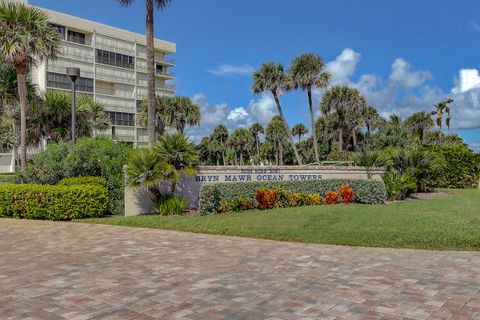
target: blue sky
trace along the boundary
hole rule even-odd
[[[389,1],[375,0],[356,1],[310,0],[285,1],[280,0],[175,0],[167,10],[156,14],[156,37],[177,43],[176,93],[193,97],[202,107],[204,120],[200,128],[188,132],[195,137],[207,134],[218,123],[225,123],[231,128],[241,125],[248,125],[254,121],[266,122],[276,111],[272,100],[268,95],[254,96],[250,91],[252,69],[267,61],[281,62],[287,67],[294,56],[304,52],[315,52],[323,57],[335,83],[343,83],[355,86],[366,96],[370,104],[376,107],[385,115],[395,112],[403,116],[419,110],[431,110],[434,103],[446,97],[453,97],[456,101],[453,107],[453,132],[459,132],[474,149],[480,150],[480,1],[421,0]],[[139,0],[129,9],[121,7],[114,0],[29,0],[30,3],[144,34],[144,0]],[[304,92],[285,93],[282,100],[289,123],[308,122],[306,99]],[[321,92],[316,92],[316,102],[321,96]]]

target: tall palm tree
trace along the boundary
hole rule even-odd
[[[260,123],[256,122],[257,123],[253,123],[249,130],[250,130],[255,141],[256,153],[256,161],[258,165],[258,163],[260,159],[260,142],[259,133],[264,134],[264,129],[262,125]]]
[[[224,167],[226,164],[226,158],[225,160],[226,153],[226,149],[225,147],[229,136],[228,129],[223,125],[219,125],[214,128],[214,130],[212,134],[212,139],[213,139],[219,142],[219,144],[223,146],[222,156],[222,160]]]
[[[187,126],[196,126],[200,124],[201,116],[200,107],[192,101],[189,97],[178,96],[174,98],[174,108],[170,112],[171,125],[176,128],[179,133],[184,134],[184,131]]]
[[[431,118],[431,115],[424,111],[420,111],[422,112],[417,112],[413,114],[406,119],[404,123],[405,127],[410,130],[413,134],[418,135],[420,141],[421,146],[424,144],[425,132],[434,127],[434,122]]]
[[[312,99],[312,90],[315,88],[324,88],[330,83],[330,75],[328,72],[324,72],[324,64],[322,59],[319,55],[312,53],[306,53],[299,56],[293,60],[289,71],[293,79],[293,85],[295,89],[300,88],[307,91],[308,100],[310,115],[311,126],[315,156],[315,161],[319,162],[318,142],[317,140],[315,126],[315,117]]]
[[[248,149],[251,144],[253,139],[251,134],[249,130],[244,128],[236,128],[232,133],[228,139],[227,144],[231,147],[235,149],[239,157],[239,165],[244,165],[244,155]]]
[[[171,116],[175,107],[175,99],[173,96],[165,95],[157,95],[155,98],[155,111],[154,122],[155,142],[161,136],[165,133],[166,128],[172,125],[172,121]],[[140,125],[148,126],[148,102],[144,100],[138,111],[138,115]]]
[[[368,106],[362,109],[362,117],[366,128],[368,133],[371,133],[372,130],[377,129],[378,129],[383,126],[386,122],[384,118],[380,116],[377,109],[371,106]]]
[[[60,43],[61,39],[58,33],[48,22],[47,14],[42,10],[38,8],[29,6],[23,3],[1,0],[0,5],[0,59],[12,65],[16,70],[18,85],[18,96],[20,104],[20,145],[21,151],[20,155],[22,172],[24,172],[26,167],[26,123],[27,101],[26,76],[29,69],[35,62],[56,57],[59,52]]]
[[[270,92],[273,96],[280,116],[282,120],[288,137],[296,158],[298,164],[301,165],[302,161],[300,157],[291,132],[282,109],[279,98],[282,94],[282,90],[287,89],[292,86],[291,81],[285,72],[283,67],[281,64],[272,62],[263,64],[260,68],[253,73],[253,78],[252,91],[257,94],[265,92]]]
[[[348,114],[356,110],[360,110],[366,106],[366,101],[360,94],[358,90],[347,86],[334,86],[325,93],[320,104],[321,109],[324,114],[335,113],[338,117],[338,139],[339,151],[343,151],[344,130],[346,126],[346,119]]]
[[[280,116],[274,116],[268,125],[266,131],[266,139],[275,143],[275,157],[276,165],[283,165],[284,151],[284,143],[287,133]]]
[[[171,0],[145,0],[146,8],[146,35],[147,57],[147,78],[148,82],[147,93],[147,106],[148,122],[147,126],[148,136],[148,145],[150,149],[153,149],[155,138],[155,95],[154,52],[154,8],[161,10],[165,9],[171,2]],[[117,0],[122,6],[130,6],[135,0]]]
[[[441,132],[442,128],[442,125],[444,112],[447,112],[447,116],[445,120],[445,122],[448,128],[449,131],[450,129],[451,115],[450,111],[451,111],[449,106],[447,106],[455,101],[452,99],[448,99],[433,105],[435,106],[435,110],[431,112],[431,115],[436,115],[436,123],[440,130]]]
[[[301,123],[299,123],[292,127],[292,133],[294,136],[298,136],[298,141],[300,142],[302,136],[308,133],[308,129]],[[315,136],[316,138],[316,133]],[[318,154],[318,149],[317,152]]]

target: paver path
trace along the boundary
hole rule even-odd
[[[166,319],[480,319],[480,252],[442,252],[348,247],[277,242],[273,241],[99,225],[5,220],[0,219],[0,319]]]

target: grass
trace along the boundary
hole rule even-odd
[[[300,242],[360,246],[452,250],[480,250],[480,190],[448,190],[453,195],[426,200],[410,200],[384,205],[363,205],[359,204],[279,209],[209,216],[172,216],[168,217],[158,216],[117,217],[83,220],[79,222],[149,228],[153,228],[204,233]]]

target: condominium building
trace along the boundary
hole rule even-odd
[[[50,23],[56,27],[62,39],[61,52],[57,59],[44,62],[36,66],[32,73],[32,80],[42,90],[53,89],[70,91],[70,81],[66,75],[66,67],[78,67],[81,71],[81,76],[77,84],[77,92],[92,95],[95,101],[103,104],[110,117],[111,125],[110,129],[95,133],[110,136],[115,140],[130,143],[136,146],[145,146],[147,142],[147,131],[139,122],[137,115],[139,106],[147,97],[147,69],[146,36],[54,11],[44,9],[48,15]],[[169,55],[176,53],[176,44],[155,38],[155,88],[156,94],[174,95],[175,86],[170,82],[176,77],[170,70],[176,63]]]

